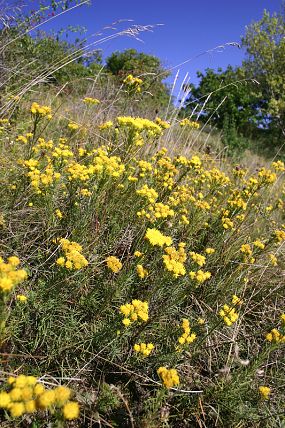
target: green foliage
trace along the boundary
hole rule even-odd
[[[270,115],[270,128],[278,128],[285,132],[285,69],[285,5],[281,13],[271,15],[266,9],[261,20],[246,27],[246,33],[242,40],[242,45],[246,50],[247,58],[242,65],[248,76],[257,79],[260,83],[261,98],[264,102],[260,107],[260,111],[263,116]]]
[[[76,45],[71,45],[66,42],[58,40],[52,37],[33,37],[26,35],[16,39],[6,48],[4,60],[6,68],[12,68],[15,63],[21,64],[21,68],[13,74],[7,83],[6,88],[10,91],[19,87],[27,81],[32,75],[40,82],[52,82],[61,84],[79,78],[90,76],[100,69],[101,56],[98,51],[94,53],[89,57],[87,66],[83,55],[84,49],[82,44]]]
[[[262,19],[252,24],[246,28],[246,33],[242,40],[242,44],[246,51],[247,57],[241,67],[234,68],[229,65],[224,71],[219,68],[217,72],[208,68],[205,73],[198,72],[197,74],[200,79],[198,86],[190,85],[191,92],[186,102],[185,113],[191,112],[194,108],[202,110],[200,121],[213,123],[217,128],[224,130],[224,140],[229,147],[243,147],[241,136],[258,140],[260,146],[278,146],[285,131],[285,72],[285,12],[271,15],[265,10]]]
[[[234,121],[233,117],[227,114],[226,113],[224,117],[223,128],[222,141],[228,149],[228,153],[231,155],[240,155],[240,154],[246,147],[247,146],[247,142],[246,138],[239,134],[238,134],[235,122]]]
[[[116,76],[119,82],[122,82],[127,75],[131,74],[137,77],[141,77],[144,82],[145,99],[156,108],[160,108],[168,104],[169,96],[169,92],[167,87],[162,81],[171,74],[166,70],[164,69],[159,58],[133,49],[128,49],[122,52],[118,51],[111,54],[106,60],[106,70]]]
[[[200,118],[204,122],[209,120],[219,128],[223,129],[226,115],[229,121],[235,123],[235,126],[238,131],[248,132],[249,129],[255,126],[255,124],[259,119],[258,115],[259,99],[256,93],[255,83],[245,78],[245,74],[243,68],[234,68],[229,65],[225,71],[220,69],[216,72],[212,69],[207,69],[205,73],[199,72],[196,75],[201,79],[197,87],[190,85],[191,92],[186,102],[186,113],[194,109],[198,105],[198,111],[203,108],[203,113]]]

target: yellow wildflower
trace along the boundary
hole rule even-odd
[[[121,270],[123,265],[122,264],[118,258],[114,256],[109,256],[108,258],[107,256],[106,262],[109,269],[113,271],[111,272],[117,273]]]

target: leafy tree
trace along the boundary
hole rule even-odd
[[[159,58],[155,57],[155,56],[140,52],[134,49],[128,49],[122,52],[117,51],[111,54],[106,60],[106,70],[116,76],[118,80],[122,82],[127,75],[131,74],[137,77],[141,77],[144,82],[144,88],[145,96],[149,101],[152,97],[157,107],[162,107],[167,104],[169,97],[169,91],[167,87],[162,81],[171,74],[168,71],[164,69]]]
[[[195,108],[197,112],[201,111],[200,120],[205,122],[209,121],[220,129],[224,128],[225,122],[233,124],[237,131],[244,133],[248,133],[255,127],[257,122],[261,122],[262,119],[259,114],[259,98],[256,89],[256,84],[251,80],[246,79],[244,68],[234,68],[229,65],[225,71],[220,69],[216,72],[212,69],[206,69],[205,73],[197,72],[197,75],[200,79],[199,85],[195,86],[191,84],[189,88],[191,91],[186,103],[186,108],[184,112],[187,114]]]
[[[259,81],[262,94],[263,105],[261,105],[261,112],[264,116],[269,115],[269,126],[273,129],[277,127],[282,130],[285,136],[285,4],[283,4],[283,9],[281,13],[271,15],[266,9],[261,20],[253,23],[246,28],[246,33],[242,40],[242,44],[246,51],[247,58],[242,65],[248,76],[254,78]]]

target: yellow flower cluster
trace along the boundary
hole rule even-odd
[[[282,242],[285,241],[285,231],[283,230],[275,230],[275,235],[276,237],[278,242]]]
[[[279,161],[273,162],[272,163],[272,167],[277,171],[281,172],[285,172],[285,166],[284,161],[283,163],[280,159]]]
[[[32,148],[33,152],[37,154],[37,153],[41,152],[45,152],[46,151],[53,148],[54,146],[53,140],[50,140],[46,141],[43,137],[39,137],[41,138],[38,138],[37,142]]]
[[[111,121],[107,121],[103,123],[98,126],[100,130],[103,130],[101,131],[109,129],[113,126],[113,122]]]
[[[167,388],[171,388],[177,385],[179,385],[180,381],[179,376],[176,369],[167,369],[166,367],[162,366],[163,367],[159,367],[157,370],[158,375],[160,376],[163,382],[163,385]]]
[[[64,258],[63,256],[59,257],[56,261],[57,265],[64,267],[70,270],[78,270],[87,266],[88,262],[86,258],[81,254],[82,250],[82,246],[74,241],[70,241],[64,238],[60,238],[59,243],[61,248],[64,253]]]
[[[172,243],[172,238],[168,236],[163,235],[159,230],[152,228],[148,228],[145,235],[145,239],[147,239],[150,243],[150,244],[154,246],[158,246],[162,247],[165,245],[170,246]]]
[[[146,270],[143,266],[144,265],[139,264],[136,266],[136,270],[138,275],[141,279],[144,279],[148,274],[147,268]]]
[[[67,177],[69,181],[75,180],[84,181],[82,182],[89,180],[94,172],[94,168],[92,165],[88,166],[83,165],[76,162],[72,162],[66,167]]]
[[[152,137],[157,137],[161,135],[162,133],[162,129],[159,125],[148,119],[137,117],[136,118],[129,116],[120,116],[122,117],[117,117],[117,122],[119,126],[119,127],[126,128],[132,131],[137,131],[141,133],[145,132],[147,137],[151,138]]]
[[[123,318],[122,323],[126,326],[128,326],[133,322],[141,320],[144,322],[148,322],[148,303],[135,299],[130,303],[128,303],[120,307],[120,311],[124,316],[124,320]]]
[[[52,155],[55,158],[64,158],[62,159],[74,157],[74,155],[72,151],[70,149],[68,145],[62,142],[60,142],[58,146],[54,148],[54,152],[53,150]]]
[[[277,343],[285,343],[285,332],[284,334],[275,328],[270,332],[266,334],[266,340],[270,342]],[[285,328],[285,314],[281,314],[280,318],[282,323],[282,327],[284,331]]]
[[[268,257],[270,261],[270,262],[273,266],[277,266],[278,262],[278,260],[276,256],[274,254],[270,253],[269,255],[268,253]]]
[[[6,391],[0,392],[0,408],[8,410],[12,418],[20,417],[25,414],[31,414],[43,410],[49,410],[53,413],[56,408],[61,409],[64,418],[68,420],[72,420],[79,417],[79,406],[77,402],[69,401],[71,394],[71,390],[65,386],[59,386],[52,389],[46,390],[43,384],[39,383],[34,376],[20,375],[16,377],[10,377],[7,382]]]
[[[17,300],[23,303],[25,303],[27,301],[27,297],[25,295],[19,294],[21,295],[17,295],[16,298]]]
[[[150,203],[154,203],[156,200],[158,196],[158,193],[153,188],[149,188],[147,184],[144,184],[142,188],[137,190],[136,193],[141,196],[147,198]]]
[[[74,122],[70,122],[68,125],[68,128],[73,131],[77,130],[78,128],[79,130],[79,124],[78,124]]]
[[[23,142],[21,143],[27,144],[29,140],[33,137],[33,133],[29,132],[24,135],[19,135],[16,137],[16,141]]]
[[[169,207],[169,205],[166,205],[162,203],[156,203],[152,206],[151,204],[147,209],[147,210],[143,209],[143,210],[137,212],[138,217],[144,217],[148,218],[151,222],[155,222],[158,219],[163,218],[172,217],[175,215],[174,210]]]
[[[253,257],[252,256],[253,252],[251,247],[250,244],[244,244],[240,246],[240,251],[243,255],[243,258],[244,262],[253,263],[255,262],[255,258]],[[261,241],[260,243],[262,244]]]
[[[260,171],[259,170],[258,176],[262,184],[271,184],[275,182],[277,178],[276,174],[269,170],[263,167]]]
[[[210,279],[212,275],[211,272],[207,271],[199,270],[197,271],[191,271],[190,270],[189,275],[191,279],[196,281],[201,284],[205,282],[206,280]]]
[[[31,113],[36,116],[42,117],[46,117],[47,119],[51,119],[52,117],[51,111],[51,107],[47,106],[42,106],[35,102],[33,102],[30,109]]]
[[[121,270],[123,265],[122,264],[118,258],[114,256],[110,256],[106,258],[106,263],[109,269],[112,270],[113,273],[117,273]]]
[[[269,387],[265,386],[260,386],[259,389],[260,394],[262,398],[266,400],[269,399],[269,396],[271,392],[271,389]]]
[[[188,319],[182,319],[182,324],[181,326],[184,332],[183,333],[178,339],[179,344],[181,345],[193,343],[196,339],[196,335],[195,333],[191,333],[190,323]]]
[[[96,174],[105,173],[110,176],[115,177],[119,177],[123,174],[125,170],[125,166],[122,162],[119,156],[108,156],[108,153],[105,147],[100,147],[93,153],[97,155],[95,156],[93,162],[94,167],[94,171]]]
[[[23,269],[17,269],[17,266],[21,263],[17,256],[12,256],[7,259],[7,263],[6,264],[1,256],[0,259],[0,290],[3,292],[7,292],[11,291],[14,287],[24,281],[27,277],[27,272]]]
[[[146,357],[150,355],[154,348],[154,347],[153,343],[141,343],[139,344],[135,344],[133,348],[135,352],[141,353],[144,357]]]
[[[234,228],[234,224],[232,220],[229,218],[225,216],[223,216],[222,219],[222,224],[224,228],[224,229],[228,230],[226,229],[232,229]]]
[[[210,247],[208,247],[208,249],[207,247],[205,251],[207,255],[208,253],[209,255],[215,253],[215,249]]]
[[[130,91],[137,92],[137,93],[141,92],[141,86],[143,82],[143,80],[139,78],[135,77],[131,74],[129,74],[123,81],[123,83],[127,86]]]
[[[230,326],[238,320],[239,316],[239,314],[235,311],[235,307],[230,307],[230,306],[226,304],[225,303],[223,307],[219,312],[219,314],[223,319],[226,325],[230,327]],[[232,299],[232,303],[235,305],[240,305],[241,303],[241,301],[235,294]]]
[[[31,184],[37,194],[42,194],[42,187],[46,187],[50,186],[57,180],[61,177],[60,173],[55,171],[50,159],[47,159],[47,164],[41,173],[40,168],[36,168],[39,166],[39,161],[32,158],[21,163],[30,170],[26,173],[30,180]]]
[[[182,276],[186,274],[186,270],[184,264],[186,260],[187,256],[186,257],[185,246],[186,244],[182,242],[178,244],[178,250],[174,247],[169,247],[165,248],[165,252],[166,254],[162,256],[164,264],[167,270],[173,273],[174,277],[176,278],[181,275]]]
[[[154,174],[158,183],[169,190],[172,190],[175,181],[175,177],[178,173],[179,171],[178,170],[172,161],[171,158],[167,157],[162,157],[164,158],[160,158],[157,162],[157,167],[154,171]]]
[[[199,266],[201,267],[205,265],[206,261],[206,257],[198,253],[192,252],[189,253],[189,254],[194,262]]]
[[[253,243],[253,245],[257,248],[261,249],[262,251],[265,247],[265,245],[260,239],[256,239]]]
[[[200,127],[199,123],[194,121],[190,121],[188,118],[184,118],[186,119],[181,120],[179,124],[180,124],[181,127],[185,127],[186,126],[190,128],[197,129],[201,128]]]
[[[86,104],[93,105],[97,105],[101,102],[98,99],[90,97],[85,97],[83,100],[83,102]]]
[[[171,125],[167,122],[158,117],[155,118],[155,123],[161,127],[163,129],[168,129],[170,126]]]

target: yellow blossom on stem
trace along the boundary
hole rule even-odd
[[[141,343],[139,344],[135,344],[133,348],[135,352],[140,353],[145,357],[149,356],[152,351],[153,351],[154,347],[153,343]]]
[[[270,392],[271,394],[271,389],[269,387],[265,386],[260,386],[259,389],[260,394],[263,399],[268,400],[269,398]]]
[[[167,388],[171,388],[174,386],[179,385],[180,381],[179,376],[176,369],[167,369],[166,367],[162,366],[163,367],[159,367],[157,370],[158,375],[160,376],[163,382],[163,385]]]
[[[117,273],[121,270],[123,265],[122,264],[118,258],[114,256],[109,256],[108,258],[107,256],[106,262],[109,269],[112,270],[113,273]]]
[[[162,247],[165,245],[169,246],[170,245],[172,244],[172,238],[168,236],[163,235],[160,231],[156,229],[152,229],[148,228],[146,232],[145,237],[150,243],[151,245],[156,246],[156,245]]]

